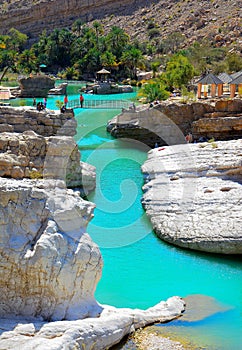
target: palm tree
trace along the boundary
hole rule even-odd
[[[81,34],[81,30],[83,25],[83,22],[80,18],[78,19],[73,23],[72,27],[72,31],[77,33],[77,35],[79,38]]]
[[[96,41],[97,49],[99,49],[99,35],[103,32],[103,28],[100,22],[96,21],[94,21],[93,24],[94,30],[95,28],[96,37]]]
[[[124,30],[116,26],[113,26],[107,36],[107,41],[109,45],[109,50],[118,58],[116,59],[120,59],[123,51],[129,41],[129,37],[125,32]]]
[[[126,64],[131,70],[132,78],[137,79],[137,67],[141,64],[143,57],[142,52],[138,49],[134,47],[129,48],[131,49],[125,51],[122,56],[121,59],[122,63]]]

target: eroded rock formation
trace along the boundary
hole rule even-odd
[[[48,93],[50,89],[54,88],[55,84],[55,80],[45,75],[40,75],[36,76],[30,77],[20,79],[19,82],[21,91],[20,96],[21,97],[47,97]]]
[[[242,147],[242,140],[234,140],[232,141],[222,141],[207,143],[180,145],[158,148],[151,150],[148,155],[148,159],[142,167],[142,171],[147,175],[147,183],[144,188],[143,204],[150,219],[156,233],[163,240],[181,247],[215,253],[232,254],[242,254],[242,216],[241,212],[242,190],[242,165],[241,161]]]
[[[177,103],[166,101],[158,104],[151,108],[147,107],[139,108],[135,111],[125,111],[111,120],[108,124],[107,129],[113,137],[121,138],[123,137],[136,139],[152,147],[156,144],[160,145],[171,145],[185,143],[184,135],[192,132],[194,139],[205,138],[209,139],[214,138],[221,140],[228,140],[240,138],[242,133],[242,99],[235,99],[233,100],[221,100],[209,103],[197,102],[187,104]]]
[[[99,249],[86,232],[86,228],[93,215],[94,204],[82,200],[79,192],[67,189],[66,185],[80,186],[80,176],[82,187],[86,190],[91,188],[95,179],[94,168],[80,161],[80,153],[72,136],[64,135],[75,135],[75,123],[73,115],[54,113],[46,111],[40,112],[28,108],[18,109],[4,107],[1,111],[0,118],[2,130],[0,142],[0,196],[0,291],[2,296],[0,306],[0,323],[1,327],[0,348],[9,349],[17,348],[26,349],[79,349],[106,349],[117,343],[127,334],[138,328],[157,321],[166,321],[179,317],[184,310],[184,301],[176,296],[147,310],[118,309],[101,305],[94,299],[94,293],[102,272],[102,259]]]
[[[93,295],[102,270],[102,258],[98,248],[86,233],[86,227],[93,214],[94,205],[81,199],[79,195],[71,190],[67,190],[64,183],[51,180],[39,181],[25,180],[21,181],[0,178],[1,244],[1,265],[0,272],[1,306],[0,317],[29,316],[39,316],[46,320],[75,319],[99,315],[101,308],[97,304]]]

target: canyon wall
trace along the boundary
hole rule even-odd
[[[91,0],[78,1],[74,0],[69,1],[69,0],[60,1],[56,0],[49,1],[43,0],[45,1],[40,1],[36,4],[30,3],[26,6],[21,6],[18,9],[14,4],[8,8],[8,12],[1,14],[1,33],[13,27],[27,34],[30,38],[37,37],[45,29],[48,31],[52,30],[56,28],[70,27],[73,23],[75,19],[80,18],[84,21],[101,18],[107,15],[123,12],[131,7],[133,12],[134,8],[132,6],[136,5],[138,8],[140,5],[136,0],[130,1],[125,0],[121,2],[119,1],[103,0],[99,1]],[[149,1],[142,1],[143,4],[147,4]]]

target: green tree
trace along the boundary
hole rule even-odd
[[[83,24],[83,22],[80,18],[78,19],[73,23],[72,27],[72,31],[77,33],[77,36],[80,37]]]
[[[110,51],[107,51],[103,53],[100,58],[100,62],[102,66],[110,68],[117,65],[116,58]]]
[[[150,81],[149,82],[144,84],[141,88],[138,94],[139,96],[144,97],[145,97],[148,103],[158,100],[165,100],[169,97],[169,93],[166,89],[166,87],[163,82],[159,79],[155,79]]]
[[[156,76],[156,72],[157,73],[159,69],[160,63],[159,61],[156,61],[151,63],[151,67],[153,74],[153,78],[157,77]]]
[[[116,26],[113,26],[108,34],[106,39],[107,39],[108,46],[110,51],[116,56],[118,60],[120,59],[125,48],[129,42],[130,39],[127,33],[122,29]]]
[[[194,75],[194,67],[189,62],[188,58],[182,55],[178,54],[172,57],[167,63],[165,77],[168,84],[171,87],[181,88],[181,86],[185,85],[189,84],[188,83]]]
[[[127,50],[123,52],[123,54],[121,58],[122,63],[126,64],[130,69],[131,71],[132,78],[137,79],[137,68],[141,63],[143,59],[143,57],[142,52],[134,47],[132,47]]]
[[[184,42],[185,40],[185,36],[179,32],[173,32],[164,40],[163,45],[164,51],[168,53],[168,52],[175,53],[181,46]]]
[[[26,43],[28,38],[26,34],[21,33],[21,32],[14,28],[11,28],[8,33],[8,43],[7,43],[10,50],[14,50],[14,51],[18,52],[23,49]]]
[[[30,73],[32,71],[37,70],[37,59],[33,51],[34,50],[29,50],[25,49],[19,56],[18,61],[18,67],[19,65],[20,69],[24,69],[27,73]]]
[[[225,60],[228,66],[228,72],[230,73],[234,72],[238,72],[238,71],[242,70],[242,59],[240,55],[236,53],[231,53],[229,54],[228,54]]]
[[[93,22],[93,27],[95,31],[96,37],[96,41],[97,49],[99,49],[99,38],[100,36],[103,32],[103,28],[100,22],[96,21]]]

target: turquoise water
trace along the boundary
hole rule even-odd
[[[142,192],[143,177],[140,171],[140,165],[145,161],[148,148],[138,142],[134,143],[129,140],[114,140],[106,131],[106,122],[121,111],[114,110],[87,110],[76,109],[75,113],[78,124],[76,139],[82,154],[82,159],[96,166],[97,170],[97,187],[94,193],[88,196],[88,200],[96,203],[95,217],[89,225],[88,230],[94,241],[100,246],[104,261],[103,274],[96,291],[96,298],[100,303],[114,305],[118,307],[147,308],[158,302],[174,295],[178,295],[184,297],[195,294],[199,294],[211,297],[221,306],[219,310],[200,320],[194,321],[177,320],[161,326],[167,330],[184,337],[186,336],[204,349],[235,350],[242,348],[241,328],[242,324],[242,290],[241,259],[237,257],[231,257],[207,254],[180,249],[165,243],[160,240],[153,234],[151,226],[140,203]],[[121,99],[134,97],[135,93],[109,96],[99,96],[100,99],[114,98]],[[47,107],[55,109],[55,100],[61,97],[49,97]],[[77,98],[77,87],[73,87],[71,98]],[[97,96],[85,95],[85,98],[97,98]],[[26,103],[31,104],[31,100],[26,99]]]

